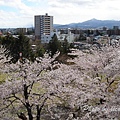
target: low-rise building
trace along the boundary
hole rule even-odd
[[[16,30],[17,34],[26,34],[27,32],[27,28],[17,28]]]
[[[71,33],[70,29],[68,29],[68,33],[66,34],[61,34],[61,32],[56,30],[57,31],[51,32],[51,34],[50,35],[46,35],[46,34],[41,35],[41,43],[49,43],[49,42],[52,38],[54,34],[56,34],[59,41],[62,41],[60,42],[64,41],[65,37],[69,43],[73,43],[75,38],[75,35],[72,33]]]

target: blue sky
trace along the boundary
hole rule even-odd
[[[30,27],[34,26],[34,15],[44,15],[45,13],[49,13],[47,14],[54,16],[54,24],[67,24],[72,23],[81,22],[94,18],[101,20],[108,20],[106,19],[113,20],[120,20],[120,0],[0,0],[0,28],[10,28],[21,27],[25,27],[29,26]]]

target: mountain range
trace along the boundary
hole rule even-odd
[[[92,28],[99,28],[106,27],[110,29],[114,27],[112,26],[120,26],[120,21],[114,20],[98,20],[94,18],[89,20],[79,23],[81,22],[77,23],[73,23],[62,25],[58,24],[54,24],[54,28],[56,29],[63,28],[77,28],[86,29],[89,28],[87,29]]]

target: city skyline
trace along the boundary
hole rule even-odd
[[[54,16],[54,24],[65,24],[81,22],[94,18],[102,20],[108,20],[106,19],[113,20],[120,20],[120,16],[119,15],[120,9],[119,5],[120,1],[118,0],[75,0],[0,0],[0,28],[6,28],[25,27],[33,27],[34,25],[34,16],[37,15],[43,15],[46,13],[47,13],[52,16]]]

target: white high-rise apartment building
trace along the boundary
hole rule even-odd
[[[45,35],[46,36],[50,36],[51,32],[53,32],[53,16],[49,16],[47,13],[44,15],[36,15],[34,19],[35,21],[35,37],[36,39],[40,39],[41,41],[41,36]]]

